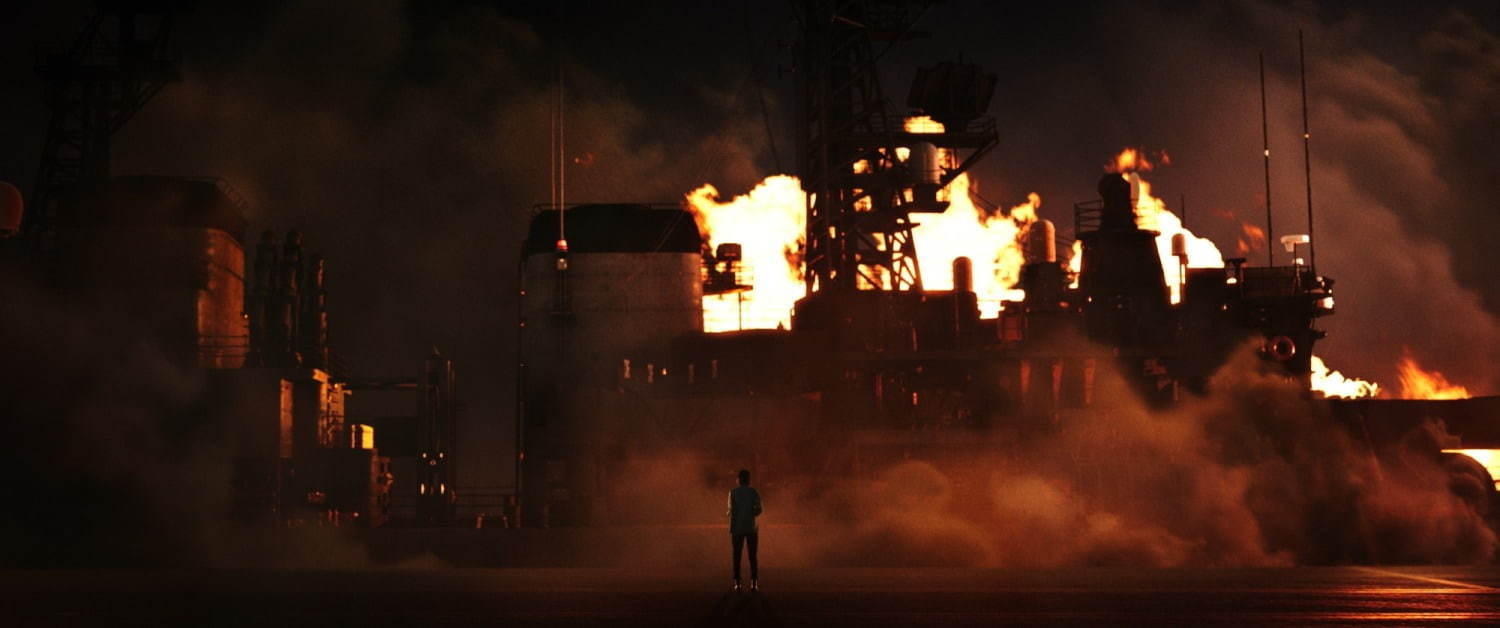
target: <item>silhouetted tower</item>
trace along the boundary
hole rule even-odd
[[[1102,200],[1096,204],[1084,203],[1075,207],[1075,229],[1082,244],[1082,262],[1078,287],[1083,296],[1089,336],[1093,339],[1124,350],[1153,353],[1170,338],[1169,296],[1155,242],[1156,232],[1141,229],[1136,225],[1132,183],[1119,173],[1108,173],[1101,178],[1098,188]]]
[[[420,456],[422,462],[421,489],[417,506],[418,521],[429,524],[445,524],[451,522],[455,514],[456,466],[452,463],[457,441],[457,417],[460,409],[456,402],[456,376],[452,361],[434,348],[426,361],[420,390],[422,394],[420,412],[422,449]]]
[[[982,116],[993,93],[996,77],[967,64],[946,63],[920,71],[907,104],[945,125],[943,130],[907,131],[906,116],[893,108],[880,85],[874,42],[882,42],[882,49],[915,36],[911,29],[918,14],[910,2],[809,0],[801,4],[802,22],[798,172],[808,196],[806,228],[807,291],[919,290],[923,287],[912,233],[914,212],[942,212],[948,203],[936,201],[936,191],[961,174],[997,143],[993,121]],[[971,151],[965,159],[957,159],[959,150]]]
[[[305,270],[305,276],[302,285],[300,320],[297,335],[299,353],[305,367],[330,370],[329,357],[329,341],[327,303],[327,294],[325,286],[325,259],[320,255],[315,254],[310,257]]]
[[[268,230],[263,233],[257,246],[252,275],[247,283],[246,312],[249,324],[250,350],[246,362],[247,366],[269,366],[274,360],[269,344],[274,324],[275,297],[277,288],[276,277],[279,261],[275,232]]]
[[[42,52],[36,70],[46,85],[46,103],[52,112],[37,176],[23,231],[46,242],[62,191],[81,183],[104,182],[110,175],[110,137],[168,83],[180,80],[177,58],[167,48],[173,17],[195,3],[166,1],[138,2],[99,0],[99,10],[68,50]]]

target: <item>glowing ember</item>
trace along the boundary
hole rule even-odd
[[[1407,399],[1465,399],[1471,396],[1465,387],[1451,383],[1439,372],[1424,370],[1415,361],[1408,349],[1398,366],[1398,375],[1401,386],[1401,397]]]
[[[793,303],[805,294],[801,257],[805,235],[805,196],[796,177],[780,175],[767,178],[749,192],[725,202],[720,200],[718,190],[707,183],[687,195],[687,204],[711,248],[730,242],[741,243],[743,253],[743,279],[754,287],[747,292],[703,296],[705,332],[719,332],[745,329],[789,327]]]
[[[1373,397],[1379,394],[1380,387],[1377,383],[1355,378],[1350,378],[1337,371],[1330,369],[1320,357],[1313,355],[1311,359],[1311,372],[1310,385],[1311,389],[1323,393],[1326,397],[1349,398],[1356,398]]]

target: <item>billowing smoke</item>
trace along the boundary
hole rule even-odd
[[[1246,224],[1265,228],[1257,54],[1266,53],[1274,233],[1245,253],[1251,264],[1265,264],[1266,244],[1276,248],[1277,264],[1292,259],[1277,244],[1281,235],[1307,232],[1296,39],[1300,28],[1306,41],[1318,270],[1336,280],[1338,314],[1321,322],[1331,333],[1317,351],[1345,375],[1393,383],[1406,345],[1420,364],[1447,374],[1476,394],[1500,392],[1500,325],[1488,243],[1496,238],[1494,147],[1500,139],[1500,56],[1492,5],[1471,12],[1439,9],[1382,12],[1291,4],[1245,1],[1191,6],[1157,4],[1100,6],[1086,15],[1057,16],[1009,39],[982,43],[980,20],[958,21],[953,41],[933,40],[934,53],[961,51],[974,60],[1026,58],[1014,75],[1003,77],[993,113],[1001,120],[1002,146],[979,167],[986,190],[1037,190],[1057,208],[1090,198],[1093,161],[1123,145],[1169,148],[1174,165],[1153,172],[1154,191],[1177,214],[1185,198],[1187,225],[1231,250]],[[932,17],[941,21],[962,9],[946,6]],[[1069,219],[1042,211],[1065,229]]]
[[[291,531],[231,522],[233,449],[221,420],[223,409],[210,406],[204,374],[169,354],[156,331],[175,322],[169,309],[98,312],[87,300],[44,287],[10,267],[0,269],[0,287],[7,303],[0,313],[0,367],[6,404],[0,467],[10,479],[6,494],[10,505],[0,516],[0,564],[15,567],[179,566],[348,568],[371,564],[365,550],[333,529]],[[98,278],[117,285],[93,296],[117,295],[138,291],[126,275],[103,269]],[[184,277],[157,277],[160,281],[188,280]]]
[[[550,28],[547,15],[524,21],[489,7],[390,2],[295,3],[258,10],[203,6],[186,18],[185,82],[169,86],[118,136],[118,171],[224,176],[244,194],[252,213],[252,228],[299,229],[327,260],[333,348],[361,375],[410,375],[434,345],[452,358],[466,385],[462,435],[475,455],[459,457],[464,486],[509,483],[509,456],[510,440],[511,391],[514,374],[514,285],[518,249],[534,204],[548,202],[549,119],[558,67],[564,68],[569,202],[676,202],[695,184],[710,179],[737,187],[757,180],[766,137],[748,77],[741,71],[721,84],[675,85],[672,105],[696,108],[687,118],[638,102],[642,86],[593,70],[537,30]],[[236,31],[237,46],[197,37],[226,30]]]
[[[764,546],[774,564],[876,566],[952,565],[1030,567],[1082,566],[1277,566],[1358,563],[1489,563],[1498,545],[1485,502],[1470,499],[1473,477],[1451,470],[1436,453],[1444,435],[1440,423],[1416,425],[1402,442],[1374,449],[1331,415],[1324,402],[1312,401],[1248,346],[1212,382],[1213,392],[1168,409],[1147,408],[1120,378],[1100,372],[1097,406],[1061,413],[1053,426],[1010,433],[985,445],[913,451],[906,461],[898,454],[862,453],[865,477],[853,479],[815,467],[768,464],[756,481],[766,503]],[[628,497],[614,505],[615,521],[722,522],[724,496],[734,473],[679,452],[647,464],[626,464],[609,482]],[[691,534],[680,530],[658,540],[671,554],[686,558]],[[831,443],[821,459],[848,462]],[[768,450],[797,446],[795,438],[769,443]]]
[[[1090,199],[1100,157],[1127,145],[1170,148],[1175,164],[1156,173],[1157,194],[1170,203],[1186,194],[1191,228],[1224,244],[1262,218],[1255,52],[1267,52],[1278,233],[1303,230],[1294,31],[1307,31],[1320,270],[1338,279],[1339,309],[1318,352],[1351,376],[1394,382],[1402,349],[1480,395],[1500,391],[1500,283],[1489,280],[1497,184],[1492,148],[1500,144],[1500,47],[1492,30],[1463,12],[1437,13],[1414,45],[1395,45],[1361,16],[1248,1],[1202,6],[1112,5],[1028,24],[1022,14],[976,17],[990,8],[955,2],[933,9],[928,60],[955,55],[1005,71],[994,109],[1003,143],[973,175],[996,199],[1022,198],[1034,189],[1050,203],[1038,213],[1066,228],[1067,201]],[[468,382],[467,451],[508,451],[510,384],[512,346],[515,250],[532,203],[546,201],[549,90],[564,29],[475,6],[330,2],[247,8],[203,5],[183,27],[186,82],[167,87],[116,139],[116,172],[225,176],[248,196],[256,227],[299,228],[328,257],[335,344],[365,374],[409,373],[433,343],[453,355]],[[811,470],[765,474],[770,521],[826,521],[848,541],[830,544],[814,525],[796,546],[819,560],[872,561],[876,546],[912,562],[1238,564],[1487,558],[1493,541],[1461,503],[1444,498],[1437,469],[1413,454],[1400,471],[1382,468],[1283,385],[1243,364],[1222,374],[1219,395],[1155,416],[1119,395],[1109,413],[1071,418],[1011,463],[900,465],[873,485],[825,487]],[[181,535],[91,535],[88,530],[172,531],[223,500],[222,485],[196,485],[223,472],[212,433],[180,443],[169,436],[197,393],[193,373],[176,371],[148,349],[116,354],[93,351],[95,313],[60,309],[7,286],[4,296],[7,392],[16,392],[6,427],[19,456],[7,459],[34,509],[7,518],[8,557],[52,564],[173,555],[209,529],[188,526]],[[683,28],[594,56],[566,55],[571,200],[674,200],[706,180],[735,192],[776,171],[763,125],[791,130],[770,91],[766,115],[741,61],[738,42],[730,54],[720,31]],[[690,461],[693,472],[643,492],[720,503],[719,489]],[[504,483],[507,455],[470,456],[460,472],[482,483]],[[65,40],[83,20],[83,8],[41,29],[51,41]],[[28,20],[16,20],[5,41],[28,43]],[[40,146],[39,136],[7,129],[15,144]],[[16,115],[19,126],[42,129],[42,117]],[[32,168],[1,163],[23,184]],[[1031,551],[1034,539],[1051,539],[1057,551]],[[41,114],[8,102],[6,111]]]

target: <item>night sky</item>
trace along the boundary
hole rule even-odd
[[[250,204],[252,231],[300,229],[310,249],[327,255],[334,345],[361,375],[412,373],[433,345],[456,358],[467,404],[465,485],[509,482],[515,263],[530,206],[548,201],[548,100],[559,59],[566,71],[569,156],[593,156],[569,172],[568,201],[676,201],[703,182],[739,194],[764,177],[794,168],[792,22],[789,3],[539,3],[369,2],[204,3],[178,25],[185,81],[169,86],[115,138],[115,174],[219,175],[243,192]],[[1232,256],[1242,223],[1264,224],[1256,54],[1267,59],[1276,235],[1306,232],[1297,76],[1297,31],[1307,39],[1319,269],[1337,280],[1339,313],[1323,322],[1330,336],[1317,350],[1334,369],[1396,387],[1395,365],[1404,352],[1478,394],[1500,394],[1500,282],[1493,277],[1500,219],[1500,3],[1491,2],[1388,3],[1083,3],[1043,9],[974,1],[945,3],[930,9],[917,27],[933,36],[895,49],[885,70],[885,89],[900,105],[916,66],[963,57],[1000,75],[992,110],[1002,143],[974,171],[983,198],[1007,207],[1039,192],[1042,215],[1067,228],[1072,203],[1091,199],[1103,164],[1127,145],[1170,153],[1172,165],[1146,175],[1172,210],[1186,196],[1189,227]],[[68,44],[87,19],[90,3],[58,1],[12,7],[0,31],[5,71],[0,74],[0,177],[30,193],[47,117],[41,85],[31,68],[35,43]]]

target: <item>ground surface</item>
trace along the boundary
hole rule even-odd
[[[946,569],[800,569],[767,571],[761,594],[729,594],[725,575],[698,570],[539,569],[425,569],[338,571],[68,571],[0,573],[0,625],[7,626],[753,626],[907,626],[1029,624],[1098,625],[1247,625],[1500,624],[1500,568],[1373,568],[1347,567],[1252,570],[1160,570],[1088,569],[1041,571]]]

